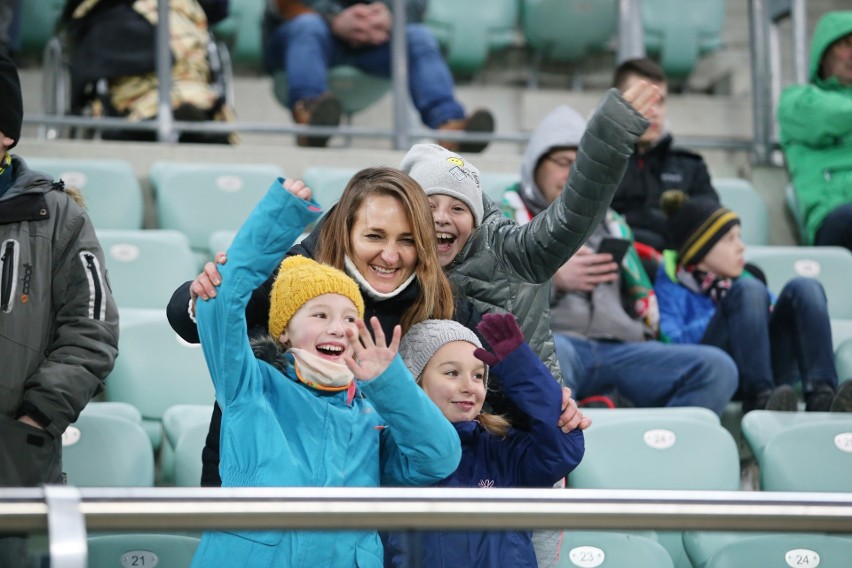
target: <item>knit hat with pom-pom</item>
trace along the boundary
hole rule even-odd
[[[679,264],[684,266],[698,264],[727,232],[736,225],[740,224],[740,220],[734,212],[722,206],[715,200],[705,197],[690,198],[680,190],[668,190],[661,197],[661,207],[668,217],[668,231],[671,244],[677,251]]]

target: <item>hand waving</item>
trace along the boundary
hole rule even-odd
[[[501,361],[524,342],[524,337],[513,314],[507,313],[503,314],[487,314],[482,317],[482,321],[476,327],[492,348],[494,354],[480,348],[475,349],[474,355],[488,365],[492,367]]]
[[[390,345],[386,345],[385,336],[378,319],[374,316],[371,320],[375,341],[370,334],[361,318],[356,319],[357,333],[349,327],[346,333],[354,349],[354,356],[344,355],[344,361],[357,379],[364,381],[372,380],[386,370],[398,352],[401,335],[401,329],[399,325],[395,326],[392,339]]]

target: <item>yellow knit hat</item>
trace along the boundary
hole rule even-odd
[[[279,337],[294,314],[308,301],[324,294],[338,294],[346,297],[352,301],[356,308],[360,317],[364,315],[364,303],[358,284],[342,271],[302,256],[290,256],[283,260],[270,294],[270,307],[268,329],[274,339]]]

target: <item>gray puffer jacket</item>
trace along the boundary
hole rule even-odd
[[[25,413],[42,424],[51,436],[58,438],[94,395],[100,391],[117,355],[118,311],[106,281],[104,257],[93,227],[83,208],[57,183],[45,175],[29,170],[22,159],[12,156],[14,184],[0,199],[0,347],[0,415],[13,419]]]
[[[625,101],[617,89],[609,89],[589,122],[580,144],[577,158],[561,196],[528,224],[521,226],[505,216],[498,206],[483,195],[485,210],[482,224],[476,229],[459,255],[446,269],[450,279],[461,293],[467,296],[481,313],[496,312],[511,312],[517,317],[525,337],[532,348],[548,366],[556,378],[561,378],[550,328],[550,312],[551,278],[585,241],[594,228],[600,223],[621,180],[628,160],[638,139],[647,127],[648,121]]]

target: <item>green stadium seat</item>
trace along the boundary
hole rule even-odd
[[[83,408],[81,414],[91,414],[117,416],[131,421],[141,425],[142,423],[142,417],[140,411],[134,406],[128,403],[120,402],[92,401]]]
[[[196,487],[200,485],[202,466],[201,455],[209,429],[209,423],[205,424],[196,424],[190,427],[182,434],[175,447],[175,485],[179,487]]]
[[[852,339],[847,339],[838,346],[835,351],[835,364],[840,382],[852,379]]]
[[[832,568],[848,568],[852,554],[852,539],[818,534],[784,533],[785,534],[764,535],[750,538],[724,546],[709,559],[704,568],[749,568],[782,566]]]
[[[175,289],[185,281],[194,279],[197,274],[197,262],[187,238],[183,233],[172,230],[98,230],[97,234],[103,248],[111,288],[119,308],[139,308],[162,309],[167,305]]]
[[[785,204],[788,212],[793,220],[795,227],[799,244],[807,244],[807,227],[804,214],[801,209],[793,184],[789,183],[785,188]]]
[[[135,172],[128,161],[114,159],[27,158],[26,162],[30,168],[63,180],[66,186],[80,190],[85,198],[87,211],[96,229],[141,229],[143,225],[143,193]]]
[[[760,465],[767,444],[778,435],[788,429],[798,425],[819,422],[848,422],[852,417],[842,413],[816,412],[783,412],[756,410],[746,414],[741,423],[744,438],[749,445],[756,460]]]
[[[737,532],[715,531],[689,531],[683,533],[683,544],[693,568],[705,568],[708,561],[715,553],[725,546],[748,539],[773,534],[764,532]]]
[[[65,5],[65,0],[20,0],[21,16],[21,53],[28,55],[36,55],[40,58],[47,43],[56,33],[59,20]]]
[[[158,318],[142,319],[121,325],[119,341],[119,355],[113,370],[106,380],[105,400],[124,402],[137,406],[143,417],[143,425],[148,433],[155,450],[159,450],[162,434],[162,417],[168,408],[177,404],[211,404],[214,399],[214,390],[200,345],[186,343],[171,329],[163,309]]]
[[[832,342],[834,350],[837,351],[847,340],[852,339],[852,319],[845,319],[831,318],[830,322],[832,335]]]
[[[367,74],[354,66],[346,65],[339,65],[329,69],[327,77],[329,90],[333,92],[340,102],[344,114],[350,122],[353,115],[376,103],[390,91],[392,84],[390,78]],[[273,94],[282,106],[289,108],[289,88],[286,74],[282,69],[273,73]]]
[[[618,0],[599,0],[592,2],[585,0],[521,0],[521,30],[528,46],[534,54],[534,59],[530,68],[531,73],[529,82],[531,86],[537,86],[539,69],[544,61],[577,63],[583,61],[589,53],[607,49],[615,35],[618,15]]]
[[[572,488],[609,489],[701,490],[735,491],[740,487],[740,464],[737,446],[729,432],[719,425],[708,421],[670,416],[636,416],[635,418],[601,423],[585,431],[586,451],[582,462],[568,477],[568,486]],[[660,531],[658,535],[659,542],[668,552],[675,566],[679,568],[689,566],[680,531]]]
[[[352,176],[360,170],[356,168],[311,166],[304,171],[302,178],[305,184],[312,189],[314,198],[322,207],[325,212],[338,201]]]
[[[480,179],[483,191],[495,204],[500,205],[503,199],[503,196],[506,190],[519,183],[520,179],[517,173],[487,172],[480,171]]]
[[[852,319],[852,302],[850,302],[847,287],[852,280],[852,253],[847,249],[839,247],[762,246],[748,246],[745,253],[746,260],[755,264],[765,273],[768,282],[768,286],[773,293],[778,294],[786,283],[791,279],[798,276],[815,278],[821,282],[825,290],[828,301],[829,317],[841,319]]]
[[[725,0],[641,0],[641,10],[646,52],[651,56],[655,57],[670,78],[684,78],[691,74],[700,56],[722,48],[722,34],[725,18]]]
[[[790,426],[768,440],[759,461],[761,488],[766,491],[840,492],[845,493],[852,492],[852,415],[838,412],[846,418],[802,423]]]
[[[450,69],[455,73],[463,75],[473,75],[484,67],[490,53],[510,47],[516,40],[516,32],[519,13],[518,0],[468,0],[464,2],[453,0],[429,0],[424,22],[432,31],[441,46]]]
[[[603,408],[584,408],[582,410],[584,415],[592,419],[596,426],[614,421],[631,420],[638,417],[652,418],[666,418],[670,417],[701,421],[716,425],[720,425],[720,419],[718,415],[709,409],[701,407],[672,407],[650,408],[617,408],[613,409]]]
[[[740,178],[718,178],[711,181],[719,196],[722,204],[736,213],[741,220],[741,234],[743,242],[747,245],[767,245],[769,241],[769,218],[767,205],[761,196],[748,181]]]
[[[228,45],[232,60],[237,63],[256,68],[260,68],[262,64],[262,55],[263,51],[261,30],[264,10],[266,2],[262,0],[230,0],[228,17],[212,26],[213,35],[223,40]]]
[[[148,436],[140,423],[115,415],[90,411],[81,413],[76,422],[68,427],[62,436],[63,454],[63,469],[67,476],[68,484],[81,487],[150,487],[154,485],[154,453]]]
[[[113,534],[101,536],[91,536],[87,538],[88,552],[88,565],[92,568],[113,568],[157,566],[161,568],[189,568],[199,543],[199,538],[183,535],[153,534],[133,533],[135,534]]]
[[[665,548],[650,538],[638,535],[607,532],[581,531],[565,531],[557,568],[593,567],[628,568],[640,566],[659,568],[674,568],[672,560]]]
[[[278,166],[269,164],[211,164],[157,161],[149,169],[149,178],[157,198],[157,211],[161,228],[177,230],[187,235],[191,246],[201,261],[208,259],[209,236],[216,230],[237,230],[243,223],[277,177],[284,177],[284,173]]]
[[[163,415],[163,430],[164,438],[160,450],[160,465],[161,475],[159,483],[165,485],[173,484],[175,480],[175,464],[176,448],[180,440],[186,432],[199,425],[209,427],[213,407],[212,403],[207,405],[181,404],[170,407]],[[196,458],[200,462],[200,448]],[[195,481],[195,485],[198,485],[199,476]]]

